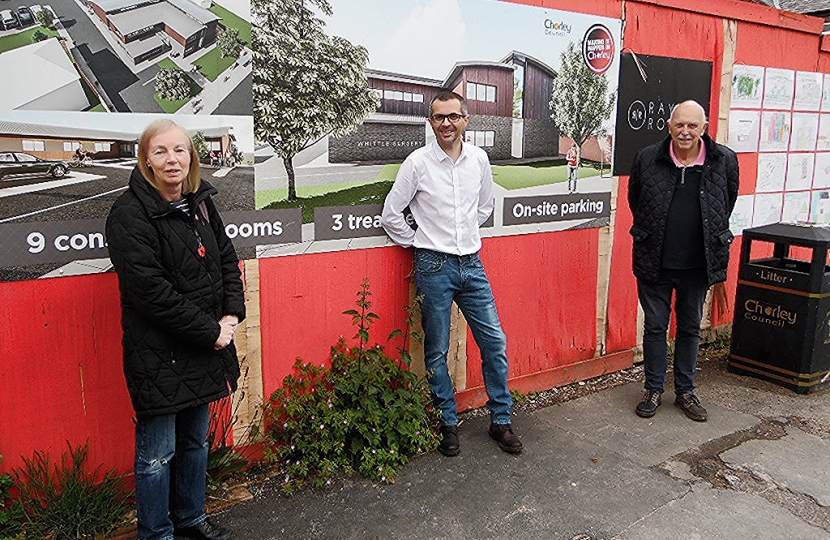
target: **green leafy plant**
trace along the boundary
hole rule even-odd
[[[402,343],[397,349],[399,359],[389,357],[385,347],[371,342],[370,328],[380,317],[371,311],[369,282],[366,278],[357,294],[357,309],[345,311],[357,329],[357,345],[350,347],[342,337],[330,350],[330,367],[314,365],[298,359],[294,366],[295,374],[286,377],[281,388],[274,392],[264,406],[265,436],[271,444],[266,448],[266,456],[280,462],[287,479],[283,491],[288,494],[310,482],[315,487],[327,486],[334,478],[356,472],[374,481],[392,483],[400,469],[411,457],[434,449],[438,441],[431,426],[437,424],[437,413],[432,409],[425,382],[408,369],[410,361],[408,350],[411,339],[421,339],[416,332],[395,330],[388,339],[402,337]],[[415,308],[408,308],[408,328],[412,323]]]
[[[22,528],[23,511],[22,506],[14,501],[12,497],[11,490],[14,486],[14,478],[9,474],[0,474],[0,540],[16,540],[23,539]],[[2,455],[0,455],[0,461],[2,461]]]
[[[511,392],[511,396],[514,402],[518,404],[523,404],[535,398],[539,395],[539,392],[532,392],[524,394],[518,390],[514,389]]]
[[[24,514],[22,521],[26,537],[35,539],[70,540],[90,539],[100,534],[106,534],[123,522],[130,507],[127,501],[130,494],[124,487],[124,477],[117,475],[113,469],[102,475],[99,468],[90,473],[86,468],[89,446],[88,441],[85,446],[73,448],[70,443],[69,451],[62,454],[60,463],[53,464],[49,455],[35,452],[32,459],[24,459],[24,468],[15,472],[16,484],[20,492],[19,500]]]

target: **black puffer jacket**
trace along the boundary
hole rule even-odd
[[[127,191],[114,203],[107,220],[106,229],[110,258],[119,277],[122,305],[124,370],[134,409],[139,417],[167,414],[224,397],[236,388],[240,372],[234,343],[219,351],[213,349],[220,332],[219,320],[225,315],[238,315],[240,322],[245,316],[243,286],[236,253],[211,198],[218,191],[204,180],[197,192],[187,196],[191,213],[173,209],[158,193],[136,168],[132,174]],[[204,256],[199,255],[199,237],[205,249]]]
[[[678,171],[670,156],[669,147],[672,138],[668,137],[661,142],[641,149],[635,157],[631,168],[628,201],[635,220],[630,232],[633,237],[633,269],[635,276],[646,281],[657,281],[660,272],[662,251],[669,209],[674,193]],[[710,285],[725,281],[733,236],[729,229],[729,218],[738,196],[739,182],[739,167],[737,157],[734,151],[714,141],[705,133],[703,139],[706,149],[706,158],[701,179],[700,203],[706,261],[706,268]]]

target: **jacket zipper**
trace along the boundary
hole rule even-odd
[[[198,220],[198,215],[190,218],[191,219],[190,226],[197,240],[198,244],[197,252],[200,257],[204,258],[206,254],[206,249],[203,243],[200,235],[198,231],[198,224],[196,223]]]

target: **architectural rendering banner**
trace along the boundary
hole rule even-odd
[[[302,244],[259,248],[260,257],[389,245],[380,223],[380,209],[402,162],[413,150],[435,141],[428,119],[430,102],[440,89],[450,89],[465,97],[471,117],[464,140],[485,149],[490,158],[496,184],[496,207],[483,235],[498,236],[608,225],[610,213],[610,158],[615,119],[621,24],[619,20],[491,0],[331,0],[332,13],[296,20],[278,2],[262,9],[292,35],[311,35],[315,38],[292,44],[273,36],[267,63],[274,67],[262,99],[274,101],[267,108],[255,100],[255,108],[281,111],[277,118],[258,113],[257,138],[277,141],[273,158],[258,160],[256,167],[257,208],[303,208]],[[570,190],[565,155],[574,139],[583,149],[576,187]],[[334,110],[343,122],[323,128]],[[303,87],[285,91],[285,81],[302,81]],[[309,126],[303,133],[292,131],[297,124]]]
[[[250,0],[163,0],[143,1],[85,0],[30,7],[14,4],[17,23],[0,32],[0,65],[8,75],[0,85],[0,272],[2,282],[110,271],[103,226],[112,203],[126,188],[136,160],[139,135],[152,120],[170,116],[193,136],[202,166],[202,179],[219,189],[215,200],[241,257],[252,258],[375,247],[391,244],[379,224],[380,209],[400,166],[410,152],[435,140],[427,119],[431,99],[444,87],[465,96],[472,116],[464,139],[489,153],[496,184],[496,210],[483,229],[487,237],[605,226],[610,222],[610,160],[616,116],[621,20],[490,0],[332,0],[330,14],[305,1],[302,13],[285,2],[260,2],[252,15]],[[565,155],[574,141],[581,149],[577,180],[569,186]],[[256,31],[261,50],[252,50]]]

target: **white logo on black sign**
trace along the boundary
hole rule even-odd
[[[646,107],[641,101],[637,100],[632,102],[628,110],[628,123],[632,130],[639,130],[644,126],[646,119]]]

